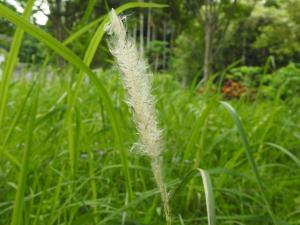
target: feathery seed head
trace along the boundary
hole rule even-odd
[[[142,152],[150,157],[158,157],[161,152],[161,140],[160,142],[161,131],[159,130],[155,113],[154,99],[151,93],[151,86],[146,64],[142,56],[140,56],[133,39],[126,37],[126,29],[121,20],[116,14],[115,10],[111,10],[111,23],[109,27],[109,32],[112,36],[111,40],[109,43],[110,50],[117,62],[119,68],[123,76],[122,77],[123,83],[127,91],[128,97],[128,105],[132,108],[134,120],[140,137],[140,144]]]
[[[163,181],[161,169],[161,161],[159,156],[162,150],[160,138],[161,136],[161,132],[158,128],[157,120],[155,114],[154,98],[151,93],[151,85],[149,80],[149,76],[145,62],[138,52],[134,40],[126,37],[126,30],[120,18],[116,14],[114,10],[111,11],[111,22],[109,30],[113,37],[109,45],[110,46],[110,50],[117,62],[119,68],[122,73],[122,78],[125,89],[126,88],[128,96],[128,105],[132,108],[134,120],[140,137],[140,144],[137,145],[141,147],[142,153],[150,157],[152,170],[157,184],[160,191],[163,202],[167,225],[172,225],[169,204],[169,199],[166,187]]]

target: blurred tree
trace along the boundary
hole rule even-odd
[[[205,82],[213,71],[213,62],[217,57],[224,45],[225,38],[228,30],[233,20],[237,18],[238,9],[237,5],[237,1],[225,0],[220,1],[212,0],[193,0],[181,1],[177,0],[179,11],[183,16],[180,16],[184,22],[185,26],[183,29],[190,29],[196,28],[190,23],[199,24],[199,28],[201,29],[201,32],[192,31],[194,40],[196,40],[195,34],[199,34],[203,36],[199,39],[204,39],[197,42],[200,44],[204,44],[203,48],[198,47],[199,50],[202,50],[203,54],[200,58],[202,62],[198,64],[202,66],[203,75],[201,80]]]
[[[250,18],[249,19],[249,23],[258,23],[258,21],[263,21],[259,27],[259,33],[256,37],[253,47],[257,49],[263,50],[266,52],[266,56],[270,54],[275,56],[277,63],[285,65],[292,60],[297,60],[300,52],[300,18],[299,14],[300,6],[300,1],[296,0],[289,0],[283,2],[280,4],[267,4],[268,7],[257,5]]]
[[[222,70],[234,62],[240,60],[242,64],[252,66],[260,66],[264,64],[267,58],[271,55],[275,57],[277,65],[285,65],[291,61],[300,61],[300,0],[142,0],[146,2],[152,2],[170,5],[168,7],[160,10],[142,9],[126,12],[128,16],[128,30],[140,45],[140,49],[147,54],[150,63],[157,71],[173,68],[175,72],[184,83],[189,84],[194,80],[204,82],[216,71]],[[111,8],[115,8],[132,0],[89,0],[85,1],[75,0],[47,0],[50,13],[44,11],[40,4],[46,0],[40,0],[33,11],[43,13],[48,17],[47,25],[41,27],[61,41],[88,23],[108,12]],[[68,45],[75,53],[82,57],[91,38],[95,31],[96,26]],[[14,27],[4,20],[0,20],[0,47],[9,48],[10,38],[14,32]],[[39,54],[42,47],[26,37],[23,46],[23,53],[20,60],[28,60],[32,57],[25,56],[26,54],[43,56]],[[110,55],[107,51],[106,42],[99,47],[92,66],[108,66],[110,62]],[[22,7],[26,0],[17,0]],[[57,57],[57,63],[62,66],[62,60]],[[6,4],[13,8],[4,0],[0,0],[2,4]],[[32,17],[31,22],[36,22]]]

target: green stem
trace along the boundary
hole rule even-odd
[[[19,26],[16,30],[11,46],[11,47],[4,65],[3,73],[3,77],[0,86],[0,127],[2,127],[6,111],[8,95],[8,90],[9,86],[17,60],[17,58],[21,45],[24,33],[24,30],[20,27]],[[35,0],[29,0],[26,6],[24,13],[22,17],[24,20],[28,20],[31,14],[32,10]]]

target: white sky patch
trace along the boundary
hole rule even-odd
[[[35,2],[34,9],[35,10],[39,10],[32,15],[38,25],[44,25],[46,24],[48,20],[48,16],[46,16],[50,14],[50,11],[48,3],[46,0],[38,0]],[[17,12],[22,13],[24,12],[24,10],[21,4],[15,0],[6,0],[6,2],[15,7],[17,11]]]
[[[34,9],[36,9],[41,10],[32,15],[35,19],[37,24],[41,25],[45,25],[47,23],[48,19],[48,14],[49,16],[50,12],[49,6],[46,0],[38,0],[35,2],[35,6]]]
[[[17,12],[22,13],[23,13],[24,10],[20,3],[15,0],[6,0],[6,2],[15,7],[17,11]]]

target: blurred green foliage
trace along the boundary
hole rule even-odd
[[[203,32],[200,28],[200,24],[195,20],[194,23],[190,24],[190,27],[180,34],[175,41],[175,46],[173,52],[174,56],[172,59],[172,66],[175,74],[179,80],[185,84],[189,84],[193,80],[195,76],[199,75],[201,72],[202,63],[203,59],[203,38],[201,38]]]
[[[166,4],[170,6],[163,9],[136,9],[128,11],[123,17],[127,24],[128,31],[140,47],[142,42],[145,55],[154,71],[171,71],[176,79],[180,80],[183,85],[189,85],[202,79],[205,67],[205,55],[208,51],[208,64],[210,76],[225,69],[234,62],[241,61],[240,66],[251,67],[263,67],[267,59],[272,56],[278,68],[288,66],[291,62],[300,63],[300,0],[270,0],[266,1],[258,0],[249,1],[243,0],[236,1],[224,0],[220,1],[214,0],[207,1],[201,0],[152,0],[152,2]],[[41,5],[34,7],[34,13],[44,13],[48,18],[47,24],[41,27],[60,41],[64,40],[74,33],[107,13],[111,8],[115,8],[129,1],[125,0],[97,0],[85,1],[71,0],[67,1],[59,0],[49,0],[47,4],[51,13],[47,14]],[[49,62],[61,66],[65,65],[61,59],[27,35],[24,40],[19,58],[19,62],[42,63],[47,56],[51,56]],[[83,57],[87,44],[92,38],[97,26],[95,25],[86,30],[82,35],[66,45],[79,56]],[[105,41],[98,49],[91,65],[95,68],[107,68],[111,66],[112,60]],[[0,47],[8,50],[15,27],[1,18],[0,23]],[[210,45],[206,48],[207,41],[204,36],[210,31]],[[14,9],[14,6],[9,5],[5,0],[0,3],[5,4]],[[20,4],[24,6],[25,2],[19,0]],[[38,22],[32,19],[32,23]]]
[[[253,97],[273,100],[279,98],[283,100],[287,100],[294,96],[300,96],[300,66],[293,63],[291,63],[287,66],[281,68],[277,70],[273,69],[273,71],[266,71],[261,67],[247,66],[243,66],[234,68],[227,72],[225,76],[225,80],[232,80],[241,84],[245,89],[245,95],[256,95],[251,97]]]
[[[238,1],[226,0],[153,0],[153,2],[168,4],[170,8],[160,9],[136,9],[126,13],[128,31],[142,49],[156,73],[153,77],[155,103],[165,143],[164,162],[168,188],[172,191],[187,172],[199,167],[207,169],[211,176],[219,224],[237,223],[242,224],[272,224],[268,215],[249,166],[237,130],[227,112],[220,106],[219,101],[227,97],[240,116],[251,146],[267,196],[280,224],[299,224],[299,176],[300,64],[299,46],[300,0],[294,0]],[[114,69],[107,69],[114,63],[105,42],[98,46],[91,68],[96,68],[93,80],[85,79],[83,71],[78,77],[78,71],[66,63],[61,63],[61,59],[39,42],[26,35],[23,40],[18,61],[29,63],[28,69],[18,68],[19,77],[8,85],[9,101],[1,132],[0,186],[0,224],[9,224],[14,206],[13,198],[18,187],[16,179],[24,152],[24,141],[28,136],[28,129],[34,136],[28,171],[26,190],[24,185],[24,224],[135,224],[164,224],[158,195],[153,180],[149,176],[149,167],[146,159],[131,153],[128,157],[129,171],[134,188],[134,200],[130,199],[125,187],[130,183],[123,175],[119,149],[122,144],[129,150],[137,138],[130,110],[124,101],[125,96],[120,77]],[[47,25],[39,26],[61,42],[108,12],[110,8],[119,6],[128,1],[114,0],[91,0],[87,1],[73,0],[48,0],[50,10]],[[206,220],[203,187],[198,181],[194,180],[171,202],[174,224],[199,224]],[[73,65],[83,68],[83,63],[75,58],[75,54],[82,58],[97,28],[97,23],[67,45],[71,51],[61,48]],[[16,28],[1,18],[0,23],[0,53],[5,55],[11,46],[11,39]],[[205,86],[197,85],[203,76],[204,58],[209,48],[211,73]],[[28,117],[35,117],[30,110],[34,92],[39,92],[40,99],[35,123],[28,124]],[[73,86],[80,83],[77,99],[73,101]],[[73,145],[75,167],[73,172],[69,149]],[[111,122],[112,111],[121,118],[117,124]],[[99,85],[103,82],[107,95],[99,95]],[[206,33],[210,33],[211,46],[207,47]],[[114,144],[121,137],[125,142],[118,146]],[[111,98],[112,106],[104,103]],[[74,114],[68,112],[73,104]],[[231,95],[225,96],[225,87]]]
[[[275,98],[278,94],[281,99],[287,100],[294,96],[300,96],[300,67],[292,63],[287,66],[280,69],[271,74],[267,74],[263,76],[262,77],[262,86],[260,87],[260,91],[266,96],[270,98]]]

